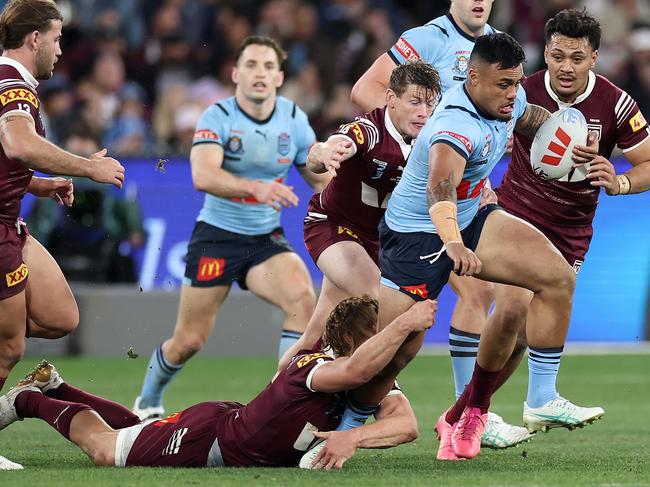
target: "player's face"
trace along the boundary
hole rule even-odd
[[[544,55],[550,78],[551,87],[561,100],[568,102],[572,102],[585,91],[588,81],[589,70],[596,64],[597,52],[592,49],[587,38],[571,38],[555,33],[545,47]]]
[[[417,136],[436,106],[437,94],[420,86],[413,84],[409,84],[403,94],[398,97],[392,90],[388,90],[387,100],[387,104],[390,116],[397,130],[403,137],[413,139]]]
[[[38,42],[35,54],[35,79],[49,79],[52,77],[55,64],[62,53],[60,46],[61,33],[62,29],[62,22],[59,20],[51,20],[50,27],[47,31],[38,32]]]
[[[233,81],[237,86],[237,90],[241,92],[245,98],[253,102],[260,103],[276,95],[278,88],[282,85],[283,79],[283,73],[280,69],[278,58],[275,51],[270,47],[264,45],[252,44],[245,48],[237,64],[233,69],[232,77]]]
[[[452,0],[450,10],[455,19],[457,20],[471,32],[481,32],[488,20],[492,8],[493,0]]]
[[[472,100],[486,113],[498,119],[506,121],[511,119],[519,86],[523,79],[523,68],[521,64],[515,67],[507,69],[499,69],[499,65],[482,63],[477,67],[470,68],[469,82],[471,87]]]

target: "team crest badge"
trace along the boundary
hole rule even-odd
[[[244,152],[242,141],[240,137],[238,136],[231,136],[226,145],[226,149],[227,148],[229,152],[236,154],[240,154]]]
[[[457,52],[458,55],[454,63],[452,70],[455,74],[462,76],[466,76],[469,62],[469,52],[465,51]]]
[[[286,156],[290,152],[291,144],[291,139],[289,134],[283,131],[278,137],[278,153],[283,156]]]

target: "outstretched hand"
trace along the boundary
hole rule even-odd
[[[119,188],[122,188],[125,175],[125,169],[117,160],[106,156],[107,152],[106,147],[100,151],[91,155],[89,159],[90,168],[89,173],[89,178],[96,182],[110,184],[114,185]]]

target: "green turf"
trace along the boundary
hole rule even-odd
[[[390,450],[362,450],[339,472],[315,472],[292,469],[124,469],[93,467],[84,455],[45,424],[33,419],[18,423],[0,433],[0,453],[25,465],[25,471],[0,472],[0,486],[109,485],[197,485],[209,482],[218,485],[297,485],[333,483],[337,485],[434,485],[439,486],[456,485],[479,486],[487,485],[540,486],[650,485],[650,355],[622,356],[565,356],[560,377],[560,391],[579,404],[604,406],[606,413],[604,419],[580,431],[554,430],[521,447],[505,451],[485,450],[473,461],[447,463],[435,461],[435,447],[432,431],[434,420],[450,403],[452,394],[449,358],[426,356],[417,358],[400,377],[400,384],[408,395],[419,419],[421,438],[416,442]],[[272,359],[197,359],[190,362],[168,391],[166,406],[171,411],[204,400],[222,399],[247,401],[264,386],[274,366]],[[130,405],[138,391],[146,364],[144,358],[135,359],[58,359],[55,364],[70,383]],[[520,423],[526,380],[524,366],[509,384],[494,397],[493,410],[511,422]],[[26,358],[14,371],[9,381],[17,380],[36,360]]]

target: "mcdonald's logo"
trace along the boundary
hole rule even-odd
[[[225,263],[225,259],[221,258],[213,258],[204,256],[200,258],[198,266],[197,277],[196,277],[198,281],[209,281],[217,278],[224,274]]]
[[[428,290],[426,284],[418,284],[420,285],[402,286],[401,285],[401,289],[409,293],[419,297],[423,299],[428,299]]]

